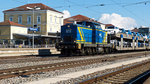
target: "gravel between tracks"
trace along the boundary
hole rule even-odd
[[[51,60],[43,61],[36,61],[30,62],[16,63],[0,64],[0,70],[4,69],[15,68],[23,67],[30,66],[39,65],[50,64],[62,62],[72,61],[83,60],[88,59],[92,59],[104,57],[118,56],[120,56],[120,54],[111,54],[107,55],[99,56],[95,56],[81,57],[76,57],[72,58],[72,57],[64,59],[62,56],[62,60],[60,57],[58,61],[58,59],[54,60],[56,59],[53,60],[49,59]],[[31,59],[35,59],[33,58],[28,58]],[[19,58],[18,60],[20,60]]]
[[[72,61],[81,60],[89,59],[94,58],[99,58],[99,56],[97,56],[93,57],[81,58],[73,58],[61,59],[61,58],[58,60],[59,59],[55,60],[50,60],[52,59],[45,61],[37,61],[39,62],[35,61],[36,62],[32,61],[34,62],[29,62],[17,63],[13,63],[9,64],[11,63],[7,64],[0,64],[0,70],[4,69],[15,68],[23,67],[30,66],[39,65],[50,64],[62,62]],[[34,58],[33,57],[33,59],[34,59]],[[40,59],[40,58],[39,57],[39,59]],[[18,58],[18,60],[19,60],[19,59]]]
[[[77,78],[72,78],[68,80],[60,81],[54,84],[77,84],[82,81],[92,78],[103,75],[106,73],[109,73],[120,69],[120,67],[116,67],[118,68],[112,68],[105,70],[100,71],[92,73],[93,74],[84,75]],[[121,68],[126,68],[124,67],[130,66],[136,64],[138,64],[139,62],[137,62],[135,63],[126,65],[122,65]],[[141,62],[140,63],[144,62],[145,61],[147,61],[145,60]],[[149,60],[150,62],[150,59],[148,59]]]
[[[33,74],[28,76],[20,77],[22,76],[10,78],[6,79],[0,80],[0,83],[5,84],[23,84],[27,82],[34,81],[41,79],[53,77],[60,75],[69,73],[74,72],[81,71],[82,70],[94,68],[107,65],[118,62],[122,62],[123,61],[135,59],[136,58],[127,58],[129,59],[124,59],[116,61],[101,63],[94,64],[83,66],[81,66],[79,67],[66,69],[53,71],[49,72],[44,72],[36,74]],[[63,83],[65,82],[63,81],[61,82],[57,83],[59,84],[62,83],[65,84],[69,84],[67,83]]]

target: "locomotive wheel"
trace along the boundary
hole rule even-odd
[[[61,50],[61,55],[65,55],[65,50]]]
[[[87,48],[85,48],[85,54],[88,55],[89,55],[89,49]]]
[[[95,49],[95,50],[96,53],[94,54],[98,55],[99,53],[97,49]]]
[[[73,55],[72,52],[73,54],[72,50],[68,50],[67,55],[68,56],[72,56]]]
[[[96,49],[94,47],[92,50],[92,54],[95,55],[96,53]]]
[[[108,54],[109,52],[109,48],[105,48],[105,53]]]
[[[61,55],[68,56],[72,56],[72,50],[61,50]]]
[[[92,55],[93,54],[92,49],[93,48],[89,48],[89,55]]]
[[[85,49],[83,47],[80,51],[80,55],[84,56],[85,54]]]

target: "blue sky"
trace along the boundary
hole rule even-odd
[[[109,14],[111,15],[113,13],[120,15],[122,16],[120,17],[129,17],[135,20],[138,27],[139,26],[150,26],[150,20],[149,22],[150,16],[150,3],[144,4],[128,5],[128,4],[140,2],[145,1],[149,1],[147,0],[1,0],[0,11],[0,21],[3,21],[3,13],[2,11],[12,8],[13,8],[29,3],[42,3],[57,10],[62,12],[64,10],[68,10],[70,12],[71,16],[75,15],[80,14],[87,16],[91,18],[96,18],[94,19],[99,20],[103,13],[104,14]],[[94,5],[104,4],[104,6],[96,6]],[[129,6],[126,6],[127,5]]]

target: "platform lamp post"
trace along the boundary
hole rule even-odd
[[[34,29],[34,11],[37,10],[41,10],[39,9],[41,8],[36,6],[32,8],[30,7],[26,7],[27,9],[32,10],[33,18],[33,27]],[[33,29],[32,39],[32,48],[34,48],[34,31]]]

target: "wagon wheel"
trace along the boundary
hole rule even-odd
[[[93,55],[97,54],[96,53],[96,49],[93,48],[92,51]]]

